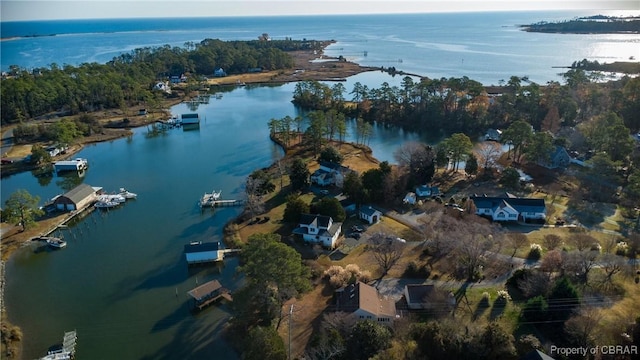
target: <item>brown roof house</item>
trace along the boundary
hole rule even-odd
[[[53,201],[54,206],[59,210],[64,211],[70,211],[82,209],[92,203],[96,200],[96,193],[102,189],[100,188],[94,188],[86,184],[80,184],[68,192],[56,197]]]
[[[371,320],[391,327],[396,316],[396,311],[395,302],[391,299],[381,296],[375,288],[362,282],[357,283],[349,285],[336,291],[335,297],[336,303],[336,311],[342,311],[353,315],[357,321],[364,320]]]

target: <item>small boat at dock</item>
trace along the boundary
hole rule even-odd
[[[119,203],[110,201],[99,200],[99,201],[94,204],[94,207],[97,208],[106,209],[115,207],[119,205]]]
[[[60,249],[66,247],[67,243],[67,242],[59,238],[53,237],[49,237],[46,241],[49,246],[56,249]]]
[[[101,195],[98,197],[98,201],[107,202],[122,203],[126,202],[126,198],[123,196],[119,194],[103,194],[105,195]]]
[[[137,198],[137,194],[129,191],[124,188],[120,188],[119,191],[118,195],[119,195],[125,198],[126,199],[132,199]]]

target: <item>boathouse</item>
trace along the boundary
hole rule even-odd
[[[206,243],[198,242],[193,242],[184,246],[185,257],[188,264],[190,265],[194,264],[207,263],[213,262],[222,261],[224,256],[224,252],[219,247],[219,242],[210,242]]]
[[[69,171],[79,171],[87,169],[88,165],[88,161],[85,159],[77,158],[72,160],[58,161],[54,163],[54,168],[56,172]]]
[[[181,118],[182,122],[183,125],[192,124],[198,124],[200,120],[199,119],[199,114],[197,113],[188,113],[186,114],[181,114]]]
[[[232,297],[225,288],[224,289],[218,280],[212,280],[193,289],[188,292],[188,295],[194,299],[195,303],[195,307],[199,310],[201,310],[208,305],[222,298],[229,301],[232,301]]]
[[[56,209],[63,211],[70,211],[82,209],[92,203],[97,199],[97,192],[101,190],[101,188],[94,188],[87,184],[81,184],[66,193],[55,198],[53,202]]]

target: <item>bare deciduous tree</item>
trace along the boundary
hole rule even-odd
[[[557,250],[553,250],[546,253],[543,257],[541,261],[539,269],[543,272],[547,273],[550,278],[553,272],[561,272],[563,264],[563,258],[561,253]]]
[[[593,307],[584,307],[579,310],[577,314],[568,319],[565,323],[565,332],[570,340],[571,339],[576,346],[587,347],[594,345],[596,337],[595,331],[603,316],[602,315],[599,310]]]
[[[581,233],[577,233],[579,234],[573,234],[570,238],[570,242],[580,251],[582,251],[589,248],[598,242],[597,241],[597,240],[593,237],[587,234]]]
[[[527,236],[521,233],[517,233],[513,232],[515,233],[509,233],[508,236],[509,243],[510,243],[513,249],[513,252],[511,256],[513,258],[515,255],[518,249],[528,244],[528,240]]]
[[[402,256],[403,251],[405,247],[405,243],[398,241],[394,236],[381,232],[379,232],[372,235],[369,240],[370,242],[370,247],[375,260],[382,269],[382,276],[386,275],[388,272],[397,262]]]
[[[561,237],[555,234],[546,234],[543,239],[543,243],[546,249],[548,250],[552,250],[556,248],[561,245],[562,241]]]
[[[485,141],[478,144],[475,149],[475,153],[478,159],[478,163],[483,167],[484,171],[486,171],[491,168],[495,167],[500,156],[502,152],[499,144],[494,142],[489,142]]]
[[[525,278],[518,282],[518,287],[527,298],[534,297],[540,295],[546,296],[550,289],[551,283],[549,277],[541,272],[537,271],[531,271]]]
[[[573,251],[567,253],[564,260],[566,271],[573,276],[573,275],[585,283],[587,284],[589,272],[596,266],[599,253],[595,250],[588,250],[577,251],[579,250]]]
[[[263,181],[260,179],[249,176],[246,181],[245,185],[245,189],[247,198],[246,204],[246,208],[251,218],[252,218],[258,214],[264,212],[264,203],[263,196],[261,195],[259,190],[261,186]]]
[[[615,274],[620,273],[624,269],[627,264],[624,258],[620,256],[613,254],[608,253],[602,255],[599,260],[600,264],[605,276],[604,281],[605,285],[610,285],[613,283],[613,279],[612,279]]]

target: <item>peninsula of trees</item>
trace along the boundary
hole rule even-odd
[[[252,69],[275,70],[290,68],[294,66],[294,58],[287,52],[300,50],[319,51],[328,43],[311,40],[281,40],[223,41],[215,39],[206,39],[198,43],[186,43],[184,47],[173,47],[169,46],[140,48],[118,56],[105,64],[85,63],[78,66],[52,64],[48,67],[37,68],[30,70],[11,65],[7,77],[2,80],[0,112],[3,125],[19,122],[52,113],[71,115],[108,109],[119,109],[146,103],[148,108],[159,107],[163,96],[161,92],[153,91],[153,85],[158,81],[166,80],[171,76],[189,75],[186,89],[198,90],[198,81],[213,75],[216,69],[223,69],[226,74],[246,73]]]
[[[594,33],[640,33],[640,20],[636,17],[612,17],[600,15],[583,17],[572,20],[557,22],[550,22],[542,21],[534,24],[526,25],[522,25],[523,30],[531,32],[562,33],[577,33],[581,34]]]

